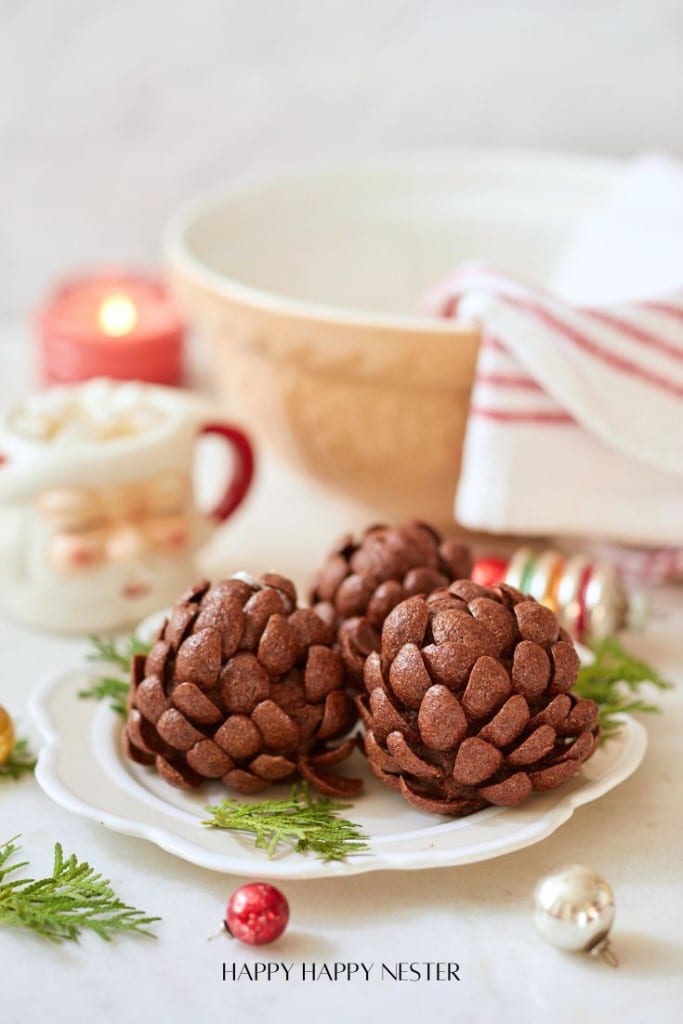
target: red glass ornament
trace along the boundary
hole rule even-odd
[[[500,558],[488,557],[475,560],[471,575],[473,582],[486,587],[491,587],[504,580],[508,565],[508,560]]]
[[[233,893],[229,901],[224,924],[230,935],[249,945],[262,945],[274,941],[284,932],[289,920],[289,905],[284,895],[276,888],[268,883],[256,882],[242,886]]]

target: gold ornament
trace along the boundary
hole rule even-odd
[[[15,733],[12,720],[7,711],[0,705],[0,765],[5,764],[9,759],[15,747]]]

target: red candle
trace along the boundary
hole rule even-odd
[[[43,375],[48,383],[76,382],[99,376],[171,385],[180,383],[182,373],[182,352],[185,326],[182,317],[168,291],[159,281],[141,274],[104,271],[68,281],[55,291],[39,313],[38,325]]]

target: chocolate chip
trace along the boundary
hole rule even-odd
[[[430,676],[426,669],[419,649],[416,644],[410,643],[404,645],[398,652],[391,665],[389,676],[389,680],[391,688],[396,697],[410,708],[418,709],[424,695],[432,684]],[[379,669],[379,657],[375,664]]]
[[[138,748],[133,744],[127,732],[123,733],[123,748],[125,756],[136,763],[147,766],[154,764],[155,758],[154,754],[149,754]]]
[[[459,816],[474,812],[483,806],[483,802],[468,798],[442,799],[423,793],[418,792],[407,783],[402,775],[398,780],[398,788],[406,800],[417,809],[426,813],[453,816]]]
[[[176,604],[171,613],[164,634],[164,639],[175,649],[180,646],[185,636],[188,632],[199,612],[199,607],[195,604]]]
[[[517,628],[515,619],[508,609],[490,597],[478,597],[469,603],[469,610],[474,618],[483,625],[495,638],[502,654],[508,653],[517,638]]]
[[[559,623],[551,610],[533,600],[526,600],[514,605],[514,614],[516,618],[519,631],[523,639],[540,644],[547,645],[557,640],[559,632]]]
[[[295,763],[282,755],[259,754],[249,765],[249,770],[256,775],[269,781],[279,781],[287,778],[293,774],[296,769]]]
[[[410,731],[408,724],[402,716],[396,709],[386,693],[382,688],[375,688],[369,695],[369,705],[373,720],[373,729],[378,742],[384,743],[389,733],[396,730],[406,732]]]
[[[453,777],[456,782],[462,785],[477,785],[488,779],[497,772],[503,762],[503,754],[491,744],[477,737],[470,737],[463,740],[458,750],[453,767]]]
[[[164,741],[175,749],[184,752],[188,751],[193,745],[205,737],[175,708],[169,708],[162,715],[156,724],[157,731]]]
[[[162,640],[154,642],[147,656],[145,663],[145,674],[149,676],[153,675],[163,679],[165,667],[171,652],[171,647],[169,643]]]
[[[383,680],[379,653],[375,652],[368,656],[365,662],[363,674],[365,688],[369,694],[374,689],[383,686]]]
[[[492,720],[483,727],[479,733],[479,737],[499,747],[504,747],[521,735],[530,718],[530,713],[528,705],[524,697],[518,693],[509,698]]]
[[[229,788],[246,795],[250,795],[259,792],[269,785],[268,781],[257,776],[246,770],[238,768],[233,768],[222,777],[222,782]]]
[[[354,705],[349,696],[341,690],[333,690],[326,695],[322,720],[318,733],[319,739],[327,739],[342,735],[352,726],[355,720]]]
[[[335,798],[349,799],[357,796],[362,787],[362,780],[349,778],[344,776],[328,774],[302,757],[298,762],[298,769],[301,776],[323,794]]]
[[[528,775],[522,771],[510,776],[503,781],[480,789],[480,795],[493,805],[514,807],[522,803],[532,793],[532,784]]]
[[[515,647],[512,669],[512,681],[514,689],[528,700],[532,700],[540,696],[548,685],[551,669],[550,660],[544,649],[536,643],[529,640],[523,640]]]
[[[453,582],[449,587],[449,592],[453,595],[460,598],[467,604],[477,598],[490,597],[490,591],[486,588],[468,579],[461,579]]]
[[[446,642],[453,642],[479,648],[479,654],[487,654],[495,657],[500,654],[500,645],[496,639],[481,622],[476,621],[468,612],[462,612],[455,610],[439,612],[432,620],[432,631],[435,641],[440,644]]]
[[[367,619],[357,617],[345,621],[340,626],[338,635],[339,643],[344,661],[349,671],[355,679],[362,678],[364,665],[366,658],[379,647],[379,637]]]
[[[358,574],[351,574],[342,581],[337,590],[335,600],[335,604],[339,614],[346,618],[363,614],[369,599],[373,592],[373,585]]]
[[[572,702],[570,697],[566,694],[557,694],[546,707],[533,718],[531,724],[534,726],[541,724],[547,724],[558,730],[565,721],[572,707]]]
[[[560,640],[551,646],[551,655],[554,669],[550,693],[564,693],[571,689],[577,679],[580,666],[580,660],[575,648],[570,642]]]
[[[529,773],[534,791],[545,791],[553,789],[561,785],[579,771],[581,766],[581,762],[577,760],[569,760]]]
[[[272,700],[264,700],[255,707],[252,713],[252,718],[263,738],[265,744],[270,752],[281,753],[287,753],[296,749],[299,738],[299,731],[295,722]]]
[[[250,758],[262,748],[263,740],[257,727],[248,716],[240,714],[232,714],[215,733],[213,738],[231,757],[238,761]]]
[[[201,602],[202,608],[206,608],[215,603],[229,605],[235,603],[242,607],[254,592],[254,588],[244,580],[237,578],[231,578],[216,582],[204,595]]]
[[[341,688],[344,680],[344,673],[342,661],[340,655],[329,647],[314,645],[309,650],[304,674],[306,699],[311,703],[321,703],[330,690]]]
[[[165,753],[167,748],[152,725],[145,719],[141,715],[137,709],[132,709],[129,714],[126,725],[126,731],[129,738],[136,748],[147,755],[152,756],[158,753]]]
[[[330,556],[315,581],[314,590],[317,600],[333,602],[337,589],[348,573],[348,566],[345,558],[340,554]]]
[[[240,646],[244,650],[252,651],[257,649],[263,631],[270,617],[275,614],[286,615],[288,608],[288,601],[285,595],[277,590],[266,588],[253,593],[245,605],[244,610],[246,617],[246,623]]]
[[[392,772],[396,773],[400,770],[398,764],[392,756],[379,745],[372,730],[366,730],[364,737],[364,745],[368,758],[386,772]]]
[[[452,689],[462,686],[468,678],[468,674],[481,652],[478,647],[457,643],[446,642],[441,644],[431,644],[423,648],[423,657],[431,677],[436,681]]]
[[[196,773],[184,762],[171,762],[162,755],[157,755],[155,762],[156,769],[160,776],[169,784],[177,788],[186,789],[196,788],[202,781],[201,777]]]
[[[233,656],[222,669],[220,680],[220,692],[226,710],[231,713],[250,713],[259,702],[267,698],[270,692],[268,675],[252,653],[243,651]]]
[[[599,707],[594,701],[586,699],[579,699],[569,714],[563,726],[564,730],[570,730],[574,732],[579,732],[587,730],[591,730],[596,727],[599,717]]]
[[[379,630],[390,611],[406,597],[403,587],[399,581],[389,580],[382,583],[377,587],[369,600],[366,613],[368,620],[375,629]]]
[[[302,608],[293,612],[289,619],[289,624],[296,632],[301,648],[305,649],[314,645],[329,644],[333,641],[334,633],[329,623],[312,609]]]
[[[592,754],[595,743],[595,737],[589,732],[583,732],[564,752],[564,758],[576,759],[580,762],[584,761]]]
[[[472,554],[469,547],[454,538],[447,538],[440,543],[438,550],[439,558],[445,565],[451,579],[465,579],[470,577],[472,568]]]
[[[556,732],[550,725],[540,725],[517,747],[507,755],[506,759],[508,764],[515,766],[525,766],[539,761],[553,750],[556,738]]]
[[[511,692],[511,683],[508,674],[503,666],[494,658],[485,655],[477,659],[471,671],[467,685],[461,700],[464,709],[468,716],[475,719],[491,715],[503,702]]]
[[[459,702],[447,687],[438,684],[432,686],[423,697],[418,714],[418,727],[422,740],[427,746],[436,750],[451,750],[467,733],[467,720]]]
[[[528,600],[527,596],[517,589],[510,585],[505,583],[498,583],[491,589],[505,607],[510,609],[514,608],[517,604]]]
[[[447,577],[435,569],[424,567],[420,567],[409,570],[404,579],[403,584],[403,588],[406,596],[413,596],[419,594],[427,595],[435,589],[447,585],[448,581]]]
[[[285,617],[277,613],[271,615],[261,636],[258,648],[258,659],[271,676],[281,676],[290,670],[296,663],[300,650],[298,635]]]
[[[194,682],[200,689],[207,690],[212,688],[217,681],[221,666],[221,635],[215,628],[208,627],[191,635],[182,643],[177,653],[174,674],[174,679],[178,682]]]
[[[223,717],[222,712],[194,683],[184,682],[179,684],[173,689],[171,699],[174,706],[190,720],[201,725],[213,725],[219,722]]]
[[[135,704],[148,721],[155,724],[169,705],[169,703],[160,680],[158,676],[153,675],[146,678],[139,684],[135,691]]]
[[[234,762],[214,741],[205,738],[197,742],[187,753],[187,762],[194,771],[206,778],[219,778],[234,766]]]
[[[418,777],[435,778],[441,778],[442,772],[435,766],[425,761],[412,751],[401,732],[393,731],[387,737],[386,744],[391,755],[400,768]]]
[[[260,583],[265,586],[274,588],[280,591],[286,598],[287,610],[287,614],[293,612],[297,603],[297,594],[295,586],[291,580],[279,574],[271,572],[267,572],[262,574],[259,579]]]
[[[428,622],[428,613],[424,600],[420,597],[411,597],[402,602],[391,611],[385,620],[382,632],[382,654],[388,661],[392,661],[400,648],[407,643],[421,644],[424,638]]]
[[[219,632],[221,639],[221,651],[223,659],[229,658],[237,651],[245,628],[245,617],[240,603],[234,599],[227,601],[216,601],[209,604],[200,611],[194,626],[195,631],[208,627],[214,628]]]

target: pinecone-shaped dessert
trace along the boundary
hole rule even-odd
[[[327,773],[327,768],[345,759],[354,750],[355,739],[342,739],[357,719],[354,703],[345,690],[345,671],[340,653],[333,649],[334,631],[311,609],[297,608],[296,589],[288,579],[268,573],[255,582],[236,577],[215,583],[201,582],[178,599],[147,656],[135,659],[125,736],[127,752],[137,762],[154,766],[168,783],[183,788],[195,787],[206,779],[220,779],[229,788],[249,794],[299,774],[325,794],[350,796],[360,789],[360,781]]]
[[[354,679],[361,681],[366,656],[379,648],[380,631],[386,617],[393,608],[408,597],[419,594],[425,595],[458,579],[469,577],[472,566],[471,553],[467,546],[452,538],[445,539],[430,525],[417,521],[410,521],[394,527],[379,525],[368,528],[358,542],[350,534],[341,538],[333,547],[311,587],[310,600],[316,611],[337,629],[340,648],[348,670]]]
[[[364,672],[365,692],[356,698],[366,729],[365,746],[372,773],[422,811],[458,816],[469,814],[488,805],[517,806],[535,790],[544,791],[559,786],[575,774],[599,743],[598,705],[568,693],[578,677],[579,661],[577,652],[552,612],[504,583],[490,590],[465,579],[425,596],[411,597],[393,609],[384,622],[380,650],[367,658]]]

